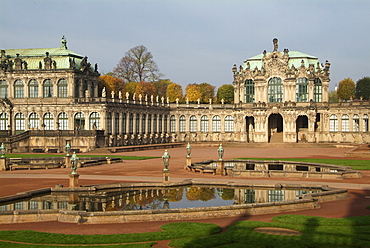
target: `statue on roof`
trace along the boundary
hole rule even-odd
[[[44,59],[44,66],[45,70],[50,70],[52,65],[52,60],[49,56],[49,52],[46,52],[46,57]]]
[[[61,44],[60,48],[63,49],[67,49],[67,41],[64,35],[63,36],[61,40]]]
[[[274,51],[273,49],[274,52],[278,50],[278,39],[276,38],[273,39]]]

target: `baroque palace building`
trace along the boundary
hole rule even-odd
[[[299,52],[286,49],[278,52],[278,39],[273,39],[273,52],[264,52],[245,61],[239,68],[233,66],[235,104],[215,104],[210,100],[209,104],[171,103],[166,99],[155,96],[131,96],[127,93],[117,92],[107,96],[105,91],[98,88],[98,70],[88,62],[87,58],[67,49],[67,41],[63,36],[60,47],[33,49],[13,49],[1,50],[0,79],[0,138],[10,151],[30,151],[36,149],[64,151],[66,143],[70,142],[73,148],[88,151],[98,147],[149,144],[173,142],[240,142],[249,143],[286,142],[290,143],[303,142],[337,142],[366,143],[370,141],[368,116],[370,108],[368,101],[355,101],[336,103],[328,103],[328,92],[330,77],[330,63],[321,64],[316,57]]]

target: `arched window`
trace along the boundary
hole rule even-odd
[[[24,98],[24,85],[23,81],[18,79],[18,80],[15,81],[14,86],[14,97],[17,98]]]
[[[7,81],[3,80],[0,80],[0,98],[7,98],[8,96],[8,86]]]
[[[209,130],[209,120],[207,115],[203,115],[202,117],[201,115],[200,131],[204,133],[207,133]]]
[[[359,117],[356,113],[353,117],[353,132],[359,132],[359,122],[360,124],[359,120]]]
[[[43,121],[45,126],[45,130],[54,130],[54,120],[53,113],[52,115],[49,111],[48,113],[44,114]]]
[[[32,129],[38,129],[40,127],[39,124],[39,117],[37,113],[31,113],[29,116],[29,128]]]
[[[89,119],[90,121],[90,130],[100,130],[100,114],[97,112],[92,112],[90,115]]]
[[[158,129],[157,131],[157,117],[156,113],[153,117],[153,132],[156,133],[157,133]]]
[[[58,82],[58,97],[62,98],[66,98],[68,95],[68,87],[67,80],[65,79],[60,79]]]
[[[146,131],[146,114],[143,114],[142,117],[142,121],[141,130],[142,128],[141,133],[143,133],[143,135]]]
[[[229,115],[225,117],[225,132],[234,132],[234,121],[233,116]]]
[[[38,86],[39,88],[37,80],[33,79],[29,81],[28,90],[28,97],[31,98],[38,98]]]
[[[369,130],[369,118],[367,114],[364,114],[363,119],[363,132],[368,132]]]
[[[115,125],[114,130],[115,128],[114,132],[115,134],[119,134],[119,114],[117,113],[116,112],[114,122]]]
[[[195,115],[192,115],[190,118],[190,132],[197,132],[197,119]]]
[[[8,117],[7,113],[1,113],[0,116],[0,130],[7,130],[8,122]]]
[[[162,122],[163,116],[161,115],[160,114],[158,119],[159,121],[158,127],[159,129],[159,133],[162,133]]]
[[[58,117],[59,129],[62,130],[68,130],[68,117],[66,113],[64,112],[63,112],[59,114]]]
[[[319,78],[315,78],[314,83],[314,102],[322,102],[322,83],[320,79]]]
[[[79,112],[75,114],[74,119],[74,126],[75,130],[84,130],[85,128],[85,118],[83,113],[81,112]]]
[[[333,115],[330,116],[330,120],[329,124],[330,132],[337,132],[338,130],[338,120],[337,116],[333,114]]]
[[[150,114],[148,114],[148,125],[147,130],[148,128],[148,133],[151,133],[152,131],[152,115]]]
[[[140,129],[139,130],[140,122],[140,114],[136,114],[136,120],[135,125],[136,123],[135,128],[135,133],[139,133]]]
[[[179,131],[181,132],[185,132],[186,130],[186,119],[184,115],[181,115],[179,119]]]
[[[43,88],[43,97],[45,98],[49,98],[53,97],[53,84],[51,80],[50,79],[46,79],[45,81],[44,79]]]
[[[342,115],[342,132],[349,132],[349,116],[345,114],[346,115]]]
[[[170,132],[172,133],[176,132],[176,119],[174,115],[171,115],[170,118]]]
[[[212,122],[212,131],[215,132],[220,132],[221,130],[221,120],[220,116],[216,115],[214,117],[213,115]]]
[[[308,100],[308,79],[306,78],[298,78],[296,84],[296,102],[307,102]]]
[[[251,79],[249,79],[245,81],[245,86],[244,84],[245,90],[245,97],[244,102],[247,103],[253,103],[254,101],[254,81]]]
[[[109,111],[107,114],[107,124],[106,122],[107,126],[106,124],[107,128],[107,132],[108,134],[112,134],[112,115]]]
[[[164,115],[164,133],[167,133],[168,129],[167,124],[168,126],[167,120],[168,122],[168,116],[166,115]]]
[[[134,118],[132,113],[130,114],[129,115],[129,131],[128,129],[129,133],[129,134],[133,134],[133,118]]]
[[[126,134],[127,131],[126,130],[127,116],[127,114],[125,113],[123,113],[122,120],[122,130],[123,134]]]
[[[17,134],[24,131],[25,129],[25,118],[23,114],[21,113],[17,113],[15,116],[15,128],[16,134]]]
[[[283,87],[281,78],[274,77],[270,79],[268,83],[268,101],[269,103],[282,102],[283,98]]]

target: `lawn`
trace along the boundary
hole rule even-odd
[[[335,165],[348,166],[352,167],[352,169],[357,170],[370,170],[370,160],[349,159],[325,159],[305,158],[238,158],[236,159],[255,160],[273,160],[290,161],[305,162],[316,163],[331,164]]]
[[[273,222],[245,221],[239,221],[228,227],[227,231],[220,232],[221,228],[215,224],[187,222],[173,223],[165,224],[160,228],[164,231],[159,232],[128,234],[96,235],[69,235],[38,232],[26,230],[12,231],[0,231],[0,247],[77,247],[75,245],[84,245],[84,247],[102,247],[98,245],[106,244],[103,247],[149,247],[157,241],[164,240],[171,240],[170,247],[187,248],[227,248],[252,247],[250,248],[287,247],[303,248],[314,247],[330,247],[335,248],[348,247],[357,248],[370,247],[370,216],[354,217],[335,219],[308,216],[292,215],[281,215],[273,218]],[[301,232],[301,234],[292,236],[276,235],[267,234],[254,231],[258,227],[275,227],[291,229]],[[18,243],[10,243],[5,241],[20,242]]]

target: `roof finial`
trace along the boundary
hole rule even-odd
[[[276,38],[273,39],[274,51],[273,49],[274,52],[278,50],[278,39]]]
[[[61,44],[60,48],[65,49],[67,49],[67,41],[64,35],[63,36],[61,40]]]

